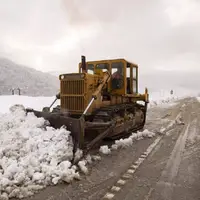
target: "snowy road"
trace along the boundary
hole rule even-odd
[[[155,132],[161,129],[166,133],[156,137],[137,141],[130,147],[115,151],[110,155],[103,156],[101,161],[91,164],[88,175],[82,176],[82,180],[73,182],[69,185],[63,184],[52,187],[48,187],[30,199],[37,200],[43,199],[50,200],[96,200],[100,199],[131,200],[170,200],[174,199],[179,200],[185,199],[192,200],[198,200],[200,196],[199,186],[200,188],[200,135],[200,103],[194,98],[187,98],[169,107],[159,107],[151,108],[148,113],[148,117],[146,127],[147,129]],[[180,116],[185,124],[180,123]],[[176,124],[174,119],[178,119]]]

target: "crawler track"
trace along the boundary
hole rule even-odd
[[[146,106],[135,103],[124,103],[124,104],[108,106],[97,109],[93,114],[92,112],[92,117],[88,120],[94,123],[107,123],[111,125],[109,126],[97,127],[92,128],[90,127],[85,129],[87,144],[84,146],[88,149],[90,149],[103,139],[112,139],[112,140],[121,138],[126,136],[133,132],[135,132],[142,129],[144,126],[146,118]],[[90,138],[93,137],[92,139]]]

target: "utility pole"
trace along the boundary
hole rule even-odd
[[[11,89],[11,94],[14,95],[14,90],[16,89],[11,88],[10,91]]]
[[[19,88],[17,88],[19,96],[20,94],[21,96],[21,89]]]

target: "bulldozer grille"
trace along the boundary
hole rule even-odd
[[[61,83],[61,109],[67,110],[70,112],[76,113],[83,112],[83,111],[85,107],[85,100],[84,96],[85,88],[84,80],[62,80]]]

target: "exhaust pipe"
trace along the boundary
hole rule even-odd
[[[83,73],[87,73],[86,62],[86,57],[82,55],[81,58],[81,65],[82,71]]]

